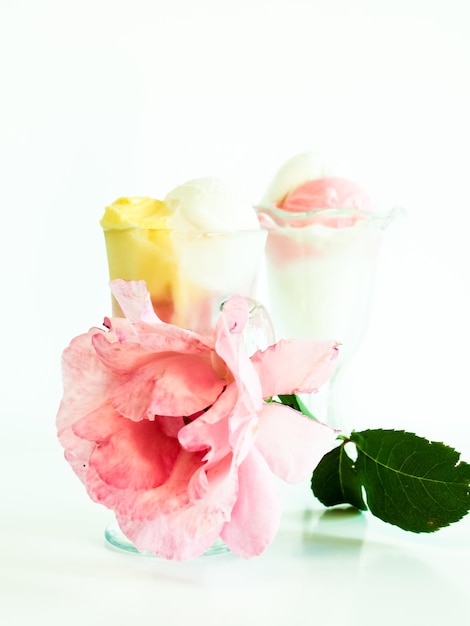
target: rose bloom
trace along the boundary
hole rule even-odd
[[[90,498],[114,510],[120,528],[139,550],[151,552],[168,559],[185,560],[203,554],[219,536],[233,553],[245,559],[260,554],[274,538],[280,523],[281,510],[275,475],[292,484],[307,479],[323,455],[332,448],[337,432],[289,407],[264,400],[280,394],[315,391],[333,372],[338,344],[332,341],[296,340],[279,342],[249,357],[244,348],[244,332],[248,319],[248,303],[238,296],[226,301],[211,338],[162,322],[155,316],[144,281],[115,281],[110,286],[126,317],[105,319],[103,330],[95,328],[73,339],[62,355],[64,391],[57,417],[58,435],[67,460],[86,487]]]

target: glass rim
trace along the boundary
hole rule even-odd
[[[245,234],[249,235],[258,233],[264,236],[264,229],[260,226],[259,228],[243,229],[232,229],[218,230],[214,229],[208,230],[185,229],[171,228],[162,228],[137,225],[131,225],[121,228],[103,228],[104,234],[112,232],[115,233],[119,232],[140,231],[148,231],[173,234],[178,235],[186,235],[197,238],[206,238],[236,235],[240,236]]]
[[[405,209],[398,206],[394,206],[389,209],[368,211],[361,209],[350,207],[328,207],[299,212],[294,211],[290,211],[271,203],[256,205],[254,208],[258,215],[262,214],[271,218],[276,225],[287,227],[298,222],[308,220],[313,220],[307,225],[329,228],[327,221],[343,217],[360,218],[354,220],[348,227],[356,227],[366,223],[375,222],[379,222],[386,224],[399,217],[403,217],[406,213]]]

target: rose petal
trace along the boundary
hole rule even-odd
[[[215,345],[217,354],[225,361],[234,375],[240,374],[240,367],[246,367],[246,361],[249,362],[249,358],[243,354],[243,347],[244,341],[243,334],[248,318],[248,307],[245,300],[238,298],[234,298],[225,303],[215,328],[216,341]],[[244,360],[240,361],[241,356],[245,356]]]
[[[256,446],[267,462],[272,472],[285,481],[291,483],[300,482],[310,477],[313,471],[323,456],[332,449],[337,435],[337,431],[298,412],[286,406],[274,403],[265,403],[259,423],[256,441]]]
[[[203,497],[195,501],[190,500],[188,489],[190,477],[194,475],[193,454],[182,452],[179,457],[173,474],[168,483],[157,489],[142,494],[135,504],[135,512],[139,512],[139,519],[133,519],[133,512],[126,516],[118,513],[118,522],[123,531],[139,550],[153,552],[165,558],[175,560],[184,560],[194,558],[206,551],[219,536],[222,528],[230,516],[237,492],[237,475],[231,468],[229,457],[207,475],[207,488]]]
[[[233,508],[231,519],[222,529],[221,537],[233,553],[243,558],[249,558],[260,554],[272,541],[280,525],[281,511],[280,501],[275,482],[266,462],[257,449],[253,448],[238,469],[239,490],[237,500]]]
[[[263,351],[257,351],[251,359],[261,381],[263,398],[267,398],[281,394],[306,393],[317,391],[319,387],[325,383],[334,371],[338,354],[338,342],[325,340],[305,339],[307,340],[282,340]]]
[[[157,424],[146,421],[135,423],[121,416],[108,403],[78,421],[73,428],[75,435],[96,443],[88,463],[95,471],[101,482],[120,490],[134,490],[151,489],[162,484],[168,479],[180,449],[177,439],[167,436],[159,429]],[[89,489],[94,490],[93,483]]]
[[[141,521],[136,521],[125,516],[117,514],[116,519],[122,531],[132,542],[137,549],[142,552],[148,552],[169,560],[182,561],[193,559],[201,555],[209,549],[219,536],[221,523],[219,526],[209,527],[206,532],[198,530],[188,538],[188,533],[182,533],[177,530],[174,532],[170,530],[168,521],[162,517],[157,517],[153,520]]]
[[[217,353],[225,362],[237,382],[239,389],[239,401],[243,402],[248,411],[255,411],[261,407],[262,403],[261,388],[259,379],[253,364],[247,354],[244,345],[244,332],[248,318],[248,305],[246,300],[235,296],[225,303],[216,326],[216,337],[215,348]]]
[[[221,380],[211,366],[210,355],[200,356],[170,353],[154,357],[153,361],[135,371],[132,377],[120,386],[113,395],[113,405],[118,412],[132,420],[151,419],[156,415],[190,416],[205,409],[214,403],[226,384],[225,380]]]
[[[98,333],[92,337],[93,346],[103,365],[107,367],[117,374],[128,374],[133,370],[155,360],[156,355],[170,353],[199,355],[204,354],[212,354],[212,345],[202,341],[194,334],[183,332],[170,333],[168,325],[163,324],[157,327],[132,328],[130,333],[129,328],[119,323],[117,331],[113,332],[116,326],[115,319],[111,321],[111,333]]]
[[[178,434],[178,438],[182,446],[190,451],[200,451],[209,448],[203,460],[209,465],[220,462],[220,460],[225,456],[231,452],[229,441],[229,418],[236,404],[238,395],[236,385],[232,384],[220,396],[209,410],[192,422],[184,427]]]
[[[59,440],[64,448],[66,458],[82,482],[86,482],[86,471],[93,444],[78,437],[74,434],[72,427],[75,422],[91,411],[100,406],[113,391],[121,379],[102,366],[92,347],[92,338],[94,334],[104,332],[93,328],[89,333],[81,335],[72,340],[68,348],[64,350],[62,357],[62,374],[64,390],[63,395],[56,418],[56,427]]]
[[[129,321],[134,322],[144,321],[148,323],[162,323],[154,311],[152,306],[150,294],[147,289],[145,281],[127,281],[119,279],[115,279],[110,282],[110,287],[112,292],[125,316]]]
[[[100,334],[93,335],[92,340],[93,346],[103,366],[115,373],[119,375],[126,375],[131,373],[138,368],[147,364],[155,359],[155,352],[144,349],[139,343],[126,341],[115,341],[111,335]]]

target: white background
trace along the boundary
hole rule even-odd
[[[3,541],[0,563],[0,622],[10,625],[177,625],[202,620],[207,624],[335,624],[346,620],[353,625],[412,623],[468,623],[468,599],[469,519],[425,537],[403,532],[368,515],[349,515],[317,509],[307,486],[290,491],[280,534],[262,557],[246,562],[229,556],[180,564],[129,557],[103,548],[103,530],[113,513],[91,502],[62,455],[55,434],[55,417],[61,396],[60,354],[72,337],[97,324],[110,312],[106,254],[99,222],[105,206],[123,194],[162,197],[177,184],[202,175],[223,176],[255,203],[279,166],[293,155],[308,150],[326,150],[351,163],[359,181],[388,204],[404,206],[408,216],[388,231],[380,260],[370,328],[343,394],[352,427],[381,426],[403,428],[455,445],[470,462],[469,353],[470,348],[469,247],[467,242],[470,123],[470,0],[4,0],[0,0],[0,196],[1,200],[0,485],[0,528]]]
[[[464,434],[470,415],[468,395],[469,357],[469,253],[467,235],[470,123],[470,5],[468,0],[197,0],[80,0],[2,0],[0,7],[1,328],[1,431],[54,437],[54,420],[61,394],[60,353],[73,336],[97,324],[110,312],[104,244],[99,223],[105,205],[122,195],[146,195],[161,198],[176,184],[204,175],[221,175],[255,203],[279,166],[296,153],[312,149],[326,150],[352,162],[361,183],[409,212],[406,219],[388,232],[378,269],[375,304],[369,331],[346,390],[353,428],[371,425],[405,428],[443,440],[470,454],[470,444]]]

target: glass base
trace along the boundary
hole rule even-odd
[[[134,545],[121,531],[116,521],[109,524],[105,529],[104,535],[107,543],[113,548],[126,553],[149,557],[162,558],[151,552],[139,551]],[[219,537],[208,550],[200,556],[213,556],[226,553],[230,551],[224,542]]]

